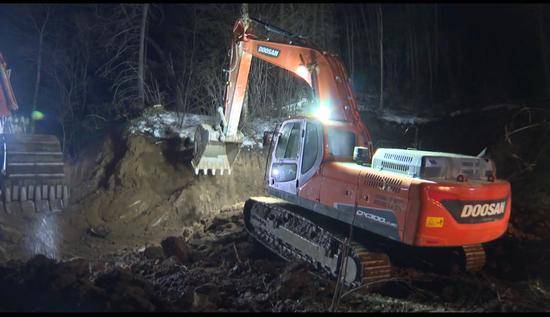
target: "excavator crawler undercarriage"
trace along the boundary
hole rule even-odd
[[[349,232],[343,232],[342,227],[327,221],[322,216],[277,198],[267,197],[252,197],[245,203],[244,212],[245,228],[250,235],[268,249],[288,261],[305,261],[318,271],[324,273],[332,278],[336,278],[342,273],[345,286],[353,287],[381,283],[392,278],[392,268],[389,255],[377,249],[372,249],[364,239],[363,235],[354,235],[350,242],[347,253],[345,253],[347,240]],[[448,262],[449,268],[458,266],[462,271],[473,272],[479,271],[485,263],[485,253],[481,245],[472,245],[459,248],[458,259],[453,259]],[[344,254],[347,254],[346,266],[341,265],[345,258]],[[396,253],[395,249],[389,253]]]
[[[300,212],[299,208],[279,199],[267,197],[253,197],[246,202],[244,212],[246,230],[261,243],[276,254],[287,260],[301,260],[307,262],[317,269],[335,278],[340,274],[344,274],[343,280],[346,285],[353,286],[385,280],[391,278],[391,267],[388,255],[381,253],[369,252],[363,245],[356,241],[351,241],[347,254],[343,253],[345,249],[346,236],[323,226],[318,222],[314,213],[307,216],[305,212]],[[347,266],[343,266],[342,261],[346,259]]]

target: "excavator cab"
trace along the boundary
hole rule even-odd
[[[323,128],[320,122],[314,119],[307,119],[294,119],[283,122],[279,130],[278,136],[274,141],[274,145],[270,154],[270,162],[268,176],[268,185],[275,189],[281,190],[290,194],[297,194],[298,189],[301,184],[305,184],[313,175],[317,170],[323,158]]]

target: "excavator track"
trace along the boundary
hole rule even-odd
[[[486,254],[481,244],[476,244],[478,245],[473,245],[463,246],[463,250],[465,259],[465,270],[469,272],[477,272],[481,270],[485,264],[486,260]]]
[[[315,221],[315,214],[299,212],[282,200],[269,197],[256,197],[248,200],[245,204],[244,213],[246,231],[259,242],[276,254],[289,261],[301,260],[309,263],[319,271],[327,274],[333,278],[337,278],[340,274],[344,276],[343,280],[345,285],[353,287],[389,279],[391,275],[391,265],[387,254],[370,252],[361,243],[351,240],[345,257],[346,235],[321,225],[319,221]],[[342,266],[342,261],[347,264]]]
[[[29,212],[56,212],[61,211],[67,206],[69,199],[69,189],[65,180],[63,156],[59,142],[55,136],[50,135],[2,134],[1,139],[1,145],[2,158],[1,192],[2,206],[7,213]]]

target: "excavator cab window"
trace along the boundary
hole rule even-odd
[[[335,127],[328,127],[328,140],[329,150],[332,155],[336,157],[347,157],[352,158],[355,145],[356,145],[356,138],[355,134],[351,131],[343,129],[333,128]]]
[[[316,160],[318,153],[318,149],[319,145],[318,140],[318,127],[314,123],[308,122],[306,126],[306,131],[304,145],[303,155],[302,162],[301,173],[304,174],[312,168]]]
[[[304,120],[292,120],[282,124],[280,131],[279,137],[277,138],[273,160],[270,169],[270,185],[277,189],[293,194],[296,193],[298,186],[298,175],[301,159],[303,135],[302,135]]]
[[[279,159],[297,159],[299,154],[301,131],[300,127],[301,125],[299,121],[294,123],[289,123],[283,126],[279,140],[277,145],[275,157]]]

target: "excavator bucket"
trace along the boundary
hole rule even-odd
[[[67,206],[69,198],[69,189],[65,181],[63,155],[58,139],[53,135],[0,134],[2,143],[0,147],[2,154],[1,192],[2,204],[6,212],[13,213],[22,211],[29,212],[52,212],[61,211]]]
[[[204,175],[207,175],[209,169],[214,176],[217,170],[222,175],[226,172],[230,175],[232,166],[239,152],[244,137],[242,133],[238,132],[236,138],[230,139],[224,139],[220,140],[220,132],[216,130],[207,124],[201,124],[196,129],[194,137],[194,153],[192,163],[196,175],[198,175],[202,169]]]

